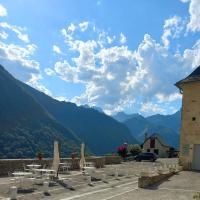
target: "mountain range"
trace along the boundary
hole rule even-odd
[[[99,155],[115,151],[118,146],[125,142],[138,143],[125,124],[121,123],[109,116],[92,108],[86,108],[83,106],[78,106],[73,103],[56,100],[45,94],[16,79],[10,74],[0,65],[0,91],[1,95],[0,100],[0,158],[12,158],[35,157],[37,152],[42,152],[45,157],[52,156],[53,148],[53,140],[58,139],[61,144],[61,155],[66,156],[75,151],[79,151],[80,143],[84,142],[91,153]]]
[[[129,129],[139,143],[143,143],[145,138],[145,133],[149,134],[147,135],[149,136],[153,134],[154,133],[158,133],[163,140],[163,142],[176,148],[178,148],[179,144],[179,132],[181,120],[181,113],[182,112],[178,111],[177,112],[171,115],[162,115],[158,114],[147,117],[143,117],[142,115],[138,114],[127,114],[123,112],[120,112],[113,116],[114,118],[120,122],[124,123]]]

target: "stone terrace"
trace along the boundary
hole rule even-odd
[[[49,193],[45,195],[43,191],[44,191],[44,186],[40,185],[34,185],[34,191],[29,193],[24,193],[24,191],[18,191],[18,199],[29,199],[27,200],[36,199],[44,199],[57,200],[61,199],[66,200],[75,199],[79,200],[90,199],[101,200],[116,199],[124,199],[122,194],[127,194],[138,191],[142,191],[142,189],[138,189],[138,178],[141,172],[144,168],[153,170],[155,166],[159,167],[165,163],[171,164],[177,163],[177,159],[159,159],[156,163],[146,162],[134,162],[134,161],[122,163],[122,164],[107,165],[103,168],[96,169],[94,176],[96,179],[92,181],[92,186],[89,187],[87,177],[81,174],[80,171],[71,171],[69,175],[65,174],[59,174],[59,178],[63,180],[62,182],[56,182],[55,184],[51,184],[48,189]],[[9,198],[9,187],[11,186],[10,179],[6,177],[4,178],[0,178],[0,199],[5,199]],[[106,174],[106,182],[102,181],[103,174]],[[115,172],[118,171],[119,177],[115,177]]]

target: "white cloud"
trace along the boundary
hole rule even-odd
[[[178,15],[166,20],[163,27],[165,33],[168,29],[170,34],[162,38],[164,44],[156,42],[150,35],[145,34],[143,40],[135,50],[130,50],[127,46],[122,44],[126,40],[124,39],[120,46],[113,46],[113,41],[116,37],[110,35],[105,31],[100,31],[96,27],[97,38],[80,40],[75,33],[72,35],[68,33],[67,29],[62,30],[65,41],[69,48],[68,50],[73,52],[75,56],[68,60],[60,61],[55,62],[53,73],[51,70],[49,73],[55,74],[65,81],[75,83],[82,83],[85,87],[85,91],[80,95],[70,100],[78,104],[102,107],[107,114],[124,110],[131,107],[132,109],[140,101],[144,102],[141,106],[141,112],[151,113],[158,112],[163,114],[176,109],[169,109],[169,106],[163,106],[160,104],[170,104],[180,99],[177,89],[174,85],[174,83],[186,76],[200,61],[200,42],[197,41],[195,45],[189,49],[185,49],[182,54],[178,51],[174,54],[169,50],[170,38],[174,39],[179,37],[181,32],[185,26],[185,22]]]
[[[200,65],[200,39],[198,40],[197,41],[191,49],[185,49],[183,55],[184,64],[187,66],[189,66],[194,69],[196,67]]]
[[[53,98],[57,99],[59,101],[63,101],[68,102],[70,100],[64,96],[57,96]]]
[[[81,22],[83,23],[79,23],[80,30],[83,32],[85,32],[87,30],[89,23],[90,22]]]
[[[184,23],[181,18],[181,17],[175,15],[174,17],[173,15],[173,17],[166,20],[165,21],[163,28],[163,34],[161,38],[163,43],[165,47],[168,47],[170,43],[169,37],[173,38],[171,39],[178,38],[180,34],[184,27]]]
[[[116,36],[111,36],[113,37],[110,36],[105,37],[107,38],[107,40],[108,44],[112,44],[113,42],[116,38]]]
[[[53,69],[49,68],[45,68],[44,72],[45,70],[45,72],[48,76],[52,76],[56,74],[55,73]]]
[[[72,23],[68,26],[67,30],[71,33],[72,33],[76,30],[76,26]]]
[[[7,11],[5,7],[1,4],[0,5],[0,17],[4,17],[7,16]]]
[[[0,32],[0,38],[4,39],[4,40],[8,38],[8,34],[4,31]]]
[[[8,29],[16,33],[18,38],[24,42],[28,43],[29,42],[29,38],[28,35],[23,33],[26,29],[18,26],[14,26],[9,24],[6,22],[2,22],[0,23],[0,27],[1,27],[5,29]]]
[[[156,113],[160,113],[165,114],[165,109],[163,109],[160,105],[150,102],[146,103],[142,103],[141,110],[141,112],[148,113],[146,114]]]
[[[26,45],[25,47],[22,47],[18,45],[12,44],[6,44],[2,42],[0,42],[0,58],[3,60],[8,60],[20,63],[21,65],[27,68],[38,70],[39,70],[39,64],[37,61],[30,59],[30,56],[34,54],[34,53],[37,48],[37,46],[33,44]]]
[[[58,46],[54,45],[53,46],[53,52],[57,53],[58,54],[62,54],[62,52]]]
[[[52,93],[43,85],[39,82],[42,78],[43,80],[43,77],[39,74],[31,74],[31,76],[30,81],[29,79],[26,83],[42,92],[43,92],[48,95],[52,95]]]
[[[120,43],[122,44],[126,43],[127,40],[124,34],[122,33],[120,33]]]
[[[191,2],[190,1],[190,0],[179,0],[183,3]]]
[[[159,103],[170,102],[172,102],[178,99],[181,99],[182,97],[180,93],[173,93],[169,95],[161,94],[163,93],[159,93],[155,95],[158,100]]]
[[[187,26],[188,31],[197,32],[195,31],[200,31],[200,4],[199,0],[191,0],[189,8],[190,20]]]

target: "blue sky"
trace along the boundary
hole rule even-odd
[[[200,63],[200,10],[199,0],[122,0],[51,0],[0,0],[0,63],[17,78],[59,100],[72,101],[79,105],[87,105],[101,107],[106,113],[111,114],[121,111],[129,113],[137,112],[147,116],[157,113],[170,114],[181,108],[181,96],[173,84],[195,69]]]

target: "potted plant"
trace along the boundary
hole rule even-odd
[[[40,152],[38,152],[37,156],[38,160],[42,160],[43,158],[43,154]]]
[[[126,146],[124,145],[120,146],[119,146],[117,150],[117,151],[119,155],[120,156],[124,159],[127,157],[128,151]]]

